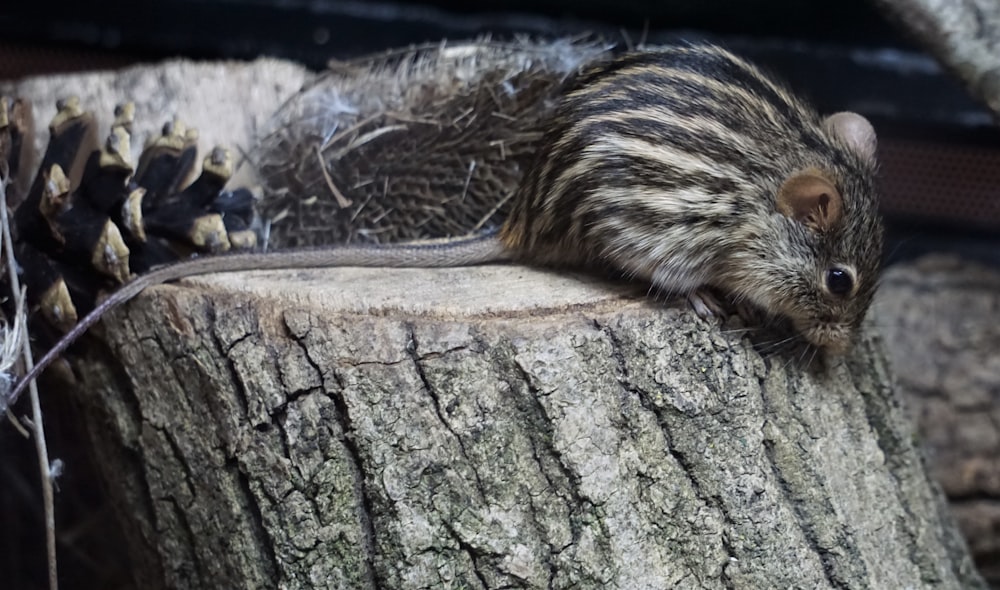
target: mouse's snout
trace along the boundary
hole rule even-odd
[[[810,321],[807,325],[797,326],[807,341],[829,353],[837,355],[846,353],[850,348],[853,341],[854,330],[846,323],[835,321],[827,321],[823,319]]]

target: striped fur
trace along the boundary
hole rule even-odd
[[[718,288],[774,314],[788,316],[810,341],[825,348],[844,349],[860,324],[875,291],[883,242],[874,184],[875,161],[825,129],[822,118],[809,106],[751,64],[715,45],[691,45],[625,55],[582,72],[567,90],[525,180],[514,197],[513,209],[500,238],[524,260],[543,264],[605,266],[654,284],[660,289],[686,294],[705,286]],[[820,233],[779,213],[774,202],[779,188],[786,179],[808,168],[819,169],[843,196],[843,218],[827,230]],[[835,265],[850,267],[857,274],[858,288],[849,298],[831,296],[823,287],[827,270]]]

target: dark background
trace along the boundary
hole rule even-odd
[[[547,35],[590,30],[701,30],[727,35],[744,35],[867,44],[872,46],[899,45],[901,41],[866,1],[811,2],[772,0],[577,1],[563,0],[379,2],[322,0],[186,1],[60,3],[45,1],[7,1],[0,19],[0,34],[12,41],[69,43],[78,47],[101,48],[145,57],[181,54],[203,57],[254,57],[263,53],[297,59],[320,67],[329,55],[355,55],[395,45],[473,36],[483,33],[529,33]]]
[[[810,1],[797,0],[589,1],[558,0],[382,2],[311,0],[104,2],[61,3],[44,0],[0,0],[0,80],[53,72],[113,67],[174,57],[251,59],[263,55],[295,59],[319,70],[330,57],[345,58],[401,45],[464,39],[486,34],[502,39],[517,34],[546,37],[595,33],[624,45],[640,41],[663,42],[678,38],[711,37],[772,68],[824,111],[853,109],[872,118],[883,142],[925,141],[945,150],[958,145],[979,154],[977,168],[959,173],[955,164],[933,165],[907,158],[893,164],[883,192],[890,237],[890,262],[934,250],[955,251],[996,264],[1000,219],[972,211],[963,215],[929,215],[919,204],[947,207],[969,196],[962,175],[976,175],[987,189],[978,202],[981,209],[997,202],[991,187],[1000,185],[1000,154],[1000,139],[991,116],[864,0]],[[128,588],[128,567],[110,508],[103,503],[99,485],[88,476],[87,459],[75,445],[74,416],[47,412],[51,456],[62,458],[68,466],[56,499],[62,588]],[[45,587],[45,559],[41,509],[33,445],[4,424],[0,426],[0,587],[15,589]]]

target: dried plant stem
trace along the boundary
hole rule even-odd
[[[44,508],[49,584],[50,590],[58,590],[54,503],[54,496],[42,412],[36,383],[32,381],[29,385],[29,389],[32,412],[32,425],[39,467]],[[20,310],[25,309],[22,301],[24,294],[20,286],[16,271],[14,253],[6,204],[6,187],[8,179],[5,173],[0,178],[0,229],[3,235],[3,246],[8,262],[8,271],[12,291],[18,299],[16,309]],[[26,322],[15,322],[14,325],[23,332],[20,334],[26,371],[30,371],[34,365],[30,342],[27,333]]]
[[[320,146],[316,145],[315,150],[319,165],[327,185],[329,189],[334,196],[341,208],[347,208],[353,203],[345,197],[337,187],[329,173],[323,160],[322,152]]]

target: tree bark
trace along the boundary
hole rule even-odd
[[[849,357],[812,369],[783,355],[760,356],[739,331],[700,320],[684,307],[656,303],[635,287],[512,266],[439,270],[341,269],[223,275],[154,288],[104,322],[102,361],[82,364],[78,391],[116,504],[125,518],[141,587],[523,588],[973,588],[982,586],[913,445],[913,433],[896,399],[881,344],[868,336]]]
[[[991,0],[873,0],[875,4],[902,29],[912,36],[964,83],[969,93],[987,105],[995,115],[1000,116],[1000,5]]]
[[[889,350],[901,393],[927,456],[930,474],[943,488],[980,571],[996,587],[1000,587],[1000,327],[993,319],[1000,308],[1000,271],[956,256],[930,255],[910,263],[895,266],[885,273],[878,299],[878,317],[887,341],[893,343]]]

